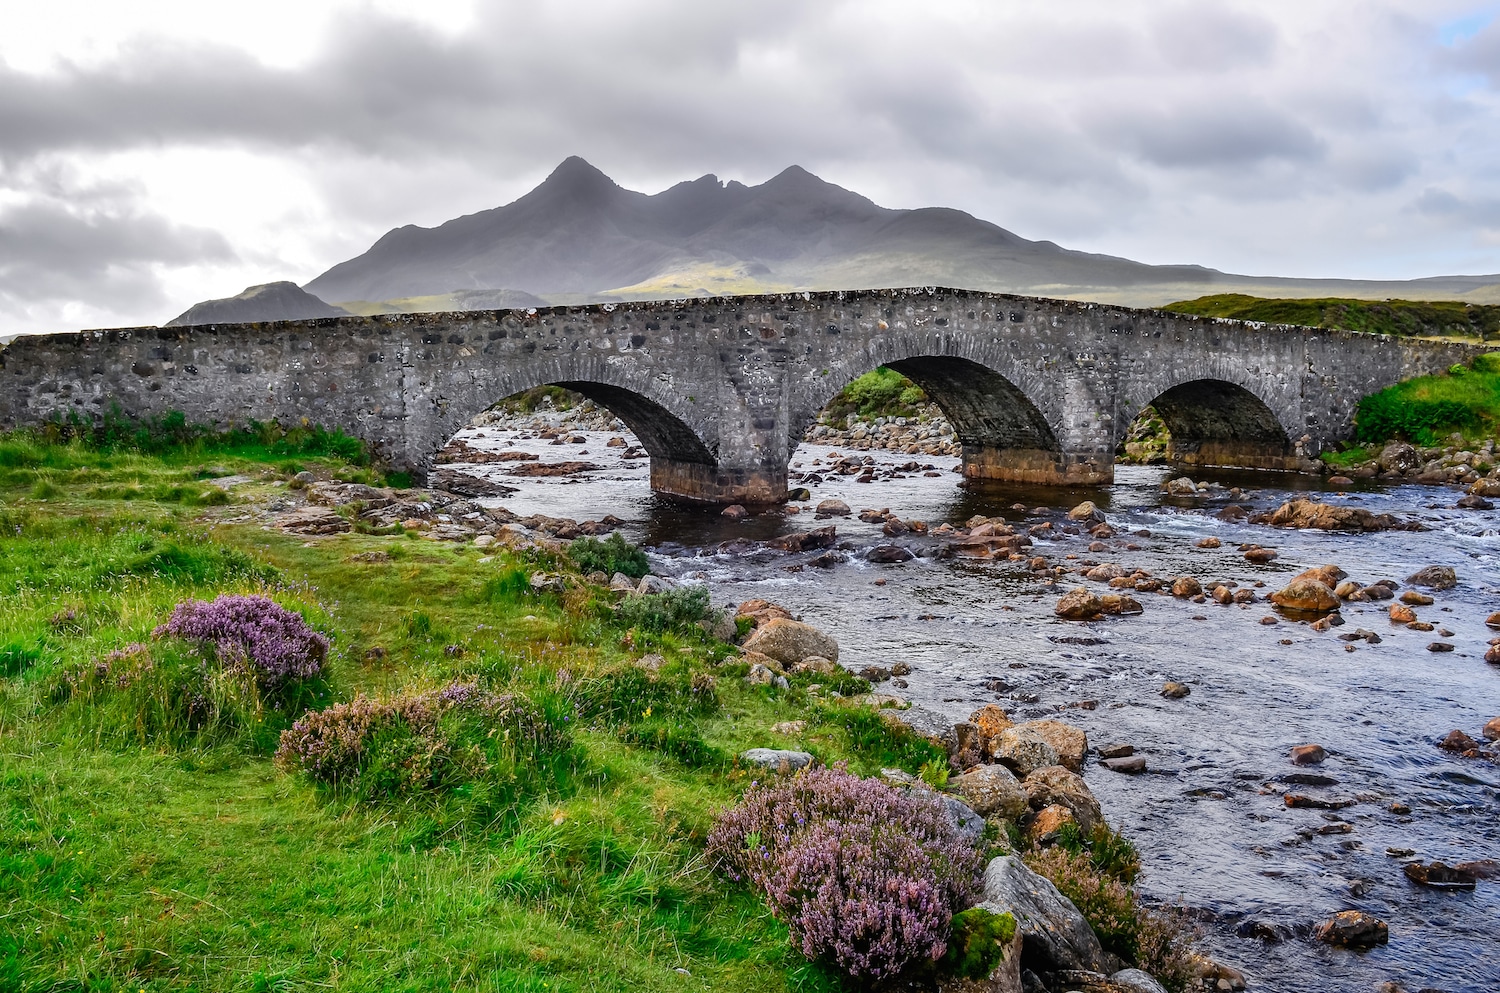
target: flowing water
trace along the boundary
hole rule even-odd
[[[523,433],[489,427],[462,435],[477,448],[522,448],[550,461],[585,458],[601,469],[572,478],[512,479],[500,464],[470,470],[521,489],[499,502],[515,512],[588,519],[611,513],[627,521],[626,535],[653,548],[655,572],[709,583],[716,605],[761,597],[781,603],[839,639],[845,665],[909,663],[906,688],[880,687],[959,720],[984,703],[999,702],[1015,719],[1055,716],[1086,729],[1092,745],[1127,742],[1148,759],[1148,773],[1126,777],[1089,763],[1084,772],[1112,824],[1135,842],[1142,854],[1141,888],[1148,896],[1193,910],[1211,955],[1244,971],[1256,990],[1368,992],[1384,981],[1450,991],[1500,991],[1500,879],[1463,893],[1425,890],[1408,883],[1390,849],[1412,849],[1424,862],[1500,859],[1500,768],[1486,760],[1462,759],[1434,746],[1455,727],[1473,735],[1500,710],[1500,668],[1482,661],[1490,634],[1483,620],[1500,606],[1500,512],[1453,510],[1457,490],[1401,485],[1319,497],[1421,520],[1429,530],[1343,535],[1222,522],[1212,515],[1228,501],[1163,497],[1165,470],[1121,466],[1115,486],[1094,490],[996,488],[978,493],[957,487],[954,458],[863,451],[887,469],[916,461],[924,467],[866,484],[835,474],[813,488],[813,502],[831,497],[931,524],[1002,515],[1018,525],[1065,524],[1065,510],[1084,498],[1095,500],[1119,535],[1092,553],[1088,533],[1037,539],[1033,551],[1060,565],[1115,561],[1130,570],[1262,586],[1260,602],[1229,607],[1141,593],[1145,614],[1090,623],[1060,622],[1052,608],[1076,576],[1049,587],[1020,562],[917,558],[899,565],[870,565],[862,556],[872,545],[895,542],[921,554],[942,539],[882,536],[879,524],[770,511],[742,521],[660,500],[648,490],[648,460],[622,460],[600,432],[581,432],[585,444],[556,446]],[[1361,583],[1403,578],[1426,564],[1453,565],[1461,582],[1417,613],[1452,634],[1414,632],[1388,623],[1386,603],[1348,603],[1345,626],[1326,634],[1276,614],[1264,597],[1298,571],[1335,562]],[[1373,913],[1391,926],[1389,944],[1364,953],[1328,948],[1310,938],[1311,925],[1350,907]],[[767,553],[752,542],[835,522],[847,561],[828,570],[803,566],[812,554]],[[1246,490],[1241,505],[1272,508],[1309,483],[1296,476],[1219,477]],[[1336,812],[1286,808],[1283,792],[1358,801]],[[1330,756],[1320,767],[1293,767],[1287,751],[1307,741],[1323,744]],[[793,458],[803,472],[827,468],[832,449],[805,443]],[[1244,541],[1276,547],[1279,559],[1251,565],[1234,548]],[[1338,641],[1337,634],[1363,627],[1379,633],[1379,644]],[[1166,701],[1158,691],[1169,678],[1192,687],[1186,699]],[[1197,548],[1204,536],[1219,537],[1221,549]],[[1452,642],[1452,653],[1428,652],[1434,641]]]

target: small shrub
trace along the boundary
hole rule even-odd
[[[222,666],[246,665],[263,688],[273,690],[287,682],[312,678],[321,674],[329,646],[328,638],[310,627],[300,615],[284,608],[264,596],[221,595],[212,602],[192,600],[178,604],[168,621],[153,631],[153,637],[172,636],[213,645]]]
[[[1095,868],[1087,855],[1054,847],[1026,855],[1025,861],[1035,871],[1051,880],[1061,893],[1072,901],[1091,926],[1105,949],[1133,963],[1138,954],[1139,916],[1134,893],[1125,884]]]
[[[1067,823],[1058,831],[1056,845],[1074,854],[1086,854],[1092,866],[1097,870],[1127,885],[1132,884],[1139,872],[1140,866],[1139,852],[1131,842],[1104,824],[1096,825],[1091,836],[1085,838],[1077,823]]]
[[[602,540],[587,536],[574,539],[568,547],[568,556],[582,573],[602,572],[609,577],[618,572],[637,580],[649,573],[649,561],[642,550],[629,542],[617,531]]]
[[[707,852],[719,869],[734,879],[746,881],[766,895],[776,916],[788,925],[794,943],[808,959],[828,961],[851,976],[867,981],[897,976],[909,966],[937,961],[946,951],[950,921],[956,909],[967,905],[978,890],[982,859],[954,830],[937,800],[899,791],[881,782],[861,779],[840,768],[803,772],[784,784],[753,787],[736,806],[723,813],[709,836]]]
[[[658,633],[691,627],[707,616],[711,608],[709,592],[706,586],[693,585],[679,587],[659,593],[628,596],[615,607],[615,616],[621,625]]]
[[[540,709],[521,697],[491,693],[472,683],[459,682],[432,691],[381,699],[359,696],[353,701],[306,714],[282,734],[274,759],[283,770],[302,772],[321,786],[366,801],[392,800],[414,794],[461,791],[483,781],[510,786],[529,775],[529,768],[537,759],[569,750],[572,738]]]
[[[957,976],[975,979],[987,978],[1000,963],[1004,947],[1014,939],[1017,927],[1014,916],[1007,912],[996,914],[981,907],[973,907],[954,916],[950,926],[950,936],[945,961],[946,970]]]

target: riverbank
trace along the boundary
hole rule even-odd
[[[153,456],[12,438],[0,441],[0,513],[9,536],[1,551],[0,805],[13,828],[0,843],[10,869],[0,888],[9,928],[0,944],[0,978],[22,990],[66,983],[151,989],[328,983],[348,988],[839,989],[838,970],[804,961],[754,895],[708,872],[702,843],[716,816],[758,778],[757,747],[849,769],[927,796],[953,772],[946,815],[991,855],[1042,838],[1061,853],[1039,863],[1089,912],[1129,916],[1073,965],[1116,973],[1137,954],[1174,962],[1172,931],[1136,932],[1131,863],[1090,866],[1128,849],[1065,829],[1103,822],[1075,754],[1081,732],[1055,721],[1011,723],[1004,708],[986,707],[974,731],[886,720],[863,678],[775,646],[763,611],[712,609],[699,585],[646,576],[627,592],[619,568],[643,573],[647,561],[620,543],[587,542],[623,521],[565,522],[584,543],[568,545],[557,517],[518,514],[453,492],[385,487],[372,471],[312,446],[276,457],[203,445]],[[173,639],[231,604],[259,615],[289,633],[274,646],[251,641],[242,660]],[[1114,902],[1090,908],[1079,886],[1104,887]],[[286,667],[290,644],[306,645],[305,670]],[[470,711],[499,724],[471,739]],[[1058,961],[1041,958],[1027,967],[1050,976]],[[979,786],[957,775],[980,760]],[[494,727],[520,737],[496,746]]]

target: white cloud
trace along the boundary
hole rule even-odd
[[[7,9],[0,58],[0,230],[32,232],[24,244],[11,238],[0,277],[0,332],[70,327],[85,313],[110,323],[160,322],[196,301],[274,278],[308,279],[402,223],[431,224],[519,197],[568,154],[581,154],[627,186],[651,191],[708,172],[756,183],[794,162],[889,206],[952,205],[1032,237],[1153,262],[1196,262],[1238,272],[1399,278],[1453,271],[1500,271],[1492,205],[1500,200],[1500,25],[1481,4],[1435,0],[1198,3],[1145,0],[869,2],[710,4],[673,0],[475,3],[467,0],[232,4],[57,1]],[[1438,210],[1440,193],[1459,205]]]

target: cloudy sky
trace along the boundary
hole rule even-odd
[[[399,0],[208,2],[200,0],[0,0],[0,333],[160,323],[197,301],[277,278],[305,282],[401,223],[429,224],[515,200],[569,154],[581,154],[625,186],[650,192],[707,173],[757,184],[793,162],[891,207],[955,206],[1036,239],[1153,262],[1192,262],[1252,274],[1382,278],[1500,271],[1500,3],[1451,0],[973,0],[705,3],[700,0]]]

